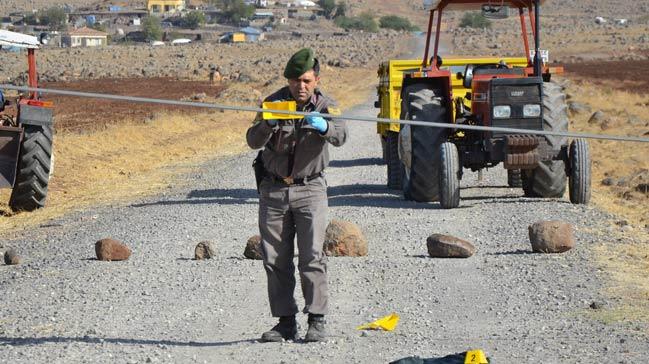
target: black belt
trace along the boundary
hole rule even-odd
[[[302,178],[282,177],[272,174],[266,174],[272,180],[283,184],[288,186],[293,185],[302,185],[306,182],[310,181],[323,176],[325,174],[321,172]]]

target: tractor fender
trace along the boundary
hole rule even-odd
[[[53,110],[47,107],[43,107],[25,104],[21,104],[19,110],[19,114],[18,121],[20,125],[27,125],[50,126],[53,124]]]

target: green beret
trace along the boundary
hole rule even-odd
[[[284,71],[284,77],[288,79],[294,79],[298,78],[306,72],[313,69],[315,64],[314,51],[310,48],[303,48],[297,52],[292,56],[288,62]]]

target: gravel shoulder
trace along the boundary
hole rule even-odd
[[[268,313],[265,276],[260,262],[242,259],[247,238],[257,233],[257,198],[250,166],[254,153],[209,162],[187,177],[192,189],[171,188],[167,193],[130,204],[91,209],[45,224],[18,239],[1,242],[3,248],[18,247],[26,262],[17,266],[0,265],[0,293],[4,313],[0,319],[0,362],[23,363],[48,362],[311,362],[384,362],[411,355],[433,357],[480,347],[498,363],[641,362],[649,352],[646,324],[607,324],[594,319],[590,306],[594,301],[607,307],[618,303],[601,295],[602,281],[590,250],[610,217],[590,207],[574,206],[565,200],[525,199],[519,190],[507,188],[504,169],[490,170],[480,182],[475,174],[465,174],[462,207],[451,211],[438,209],[437,205],[407,202],[385,187],[385,169],[379,164],[380,146],[372,124],[358,123],[350,125],[351,139],[343,148],[332,148],[333,161],[328,171],[331,217],[358,223],[369,240],[369,255],[362,258],[330,258],[331,313],[328,317],[331,339],[325,344],[261,344],[255,340],[275,322]],[[565,220],[576,226],[577,248],[562,255],[531,254],[526,227],[537,220]],[[479,248],[476,256],[465,260],[430,259],[426,255],[425,238],[432,233],[446,233],[469,240]],[[94,241],[109,236],[126,242],[134,251],[129,261],[108,263],[94,260]],[[392,312],[400,313],[401,321],[395,332],[361,332],[354,327]],[[203,239],[216,242],[217,258],[206,261],[192,261],[194,245]],[[368,103],[349,111],[353,114],[369,115],[375,112]],[[306,317],[300,317],[304,335]]]

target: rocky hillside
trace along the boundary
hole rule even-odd
[[[66,81],[78,79],[150,77],[173,77],[207,79],[211,63],[219,68],[222,76],[226,79],[257,83],[263,83],[281,74],[289,50],[296,50],[305,46],[315,47],[321,62],[324,66],[344,68],[372,64],[372,70],[382,59],[383,55],[392,53],[396,44],[402,44],[410,37],[406,34],[390,31],[375,34],[361,33],[346,34],[335,36],[330,34],[326,36],[310,35],[288,39],[268,41],[260,43],[233,44],[200,43],[178,46],[153,47],[146,45],[110,46],[97,49],[82,48],[44,49],[38,55],[41,81],[47,82]],[[23,54],[0,52],[0,81],[22,83],[25,79],[26,63]]]

